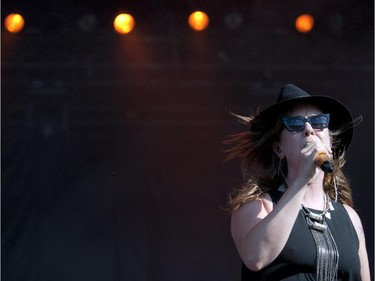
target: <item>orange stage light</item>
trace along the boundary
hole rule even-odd
[[[207,14],[201,11],[196,11],[191,14],[190,15],[188,19],[189,26],[193,29],[199,31],[206,29],[209,23],[209,18]]]
[[[115,19],[113,23],[114,27],[117,32],[121,34],[125,34],[129,33],[133,30],[135,25],[135,21],[133,17],[129,14],[119,14]]]
[[[4,25],[7,30],[12,33],[16,33],[20,32],[23,28],[25,23],[23,17],[19,14],[10,14],[5,18],[4,23]]]
[[[298,31],[302,33],[306,33],[311,31],[313,29],[314,25],[314,19],[311,15],[307,14],[303,14],[298,17],[297,18],[295,22],[295,26]]]

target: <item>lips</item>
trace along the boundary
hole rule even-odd
[[[308,139],[305,143],[303,147],[304,148],[309,147],[307,146],[311,146],[317,142],[316,140]]]
[[[307,142],[306,140],[304,147],[305,147],[311,144],[311,143],[315,143],[314,142],[313,140],[308,140]]]

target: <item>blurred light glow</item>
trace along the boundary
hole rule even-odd
[[[97,18],[92,14],[86,14],[79,19],[78,24],[81,30],[82,31],[86,32],[90,32],[94,30],[97,24]]]
[[[16,14],[12,13],[7,16],[4,21],[4,25],[7,30],[12,33],[16,33],[20,32],[23,28],[25,23],[23,18],[20,14]]]
[[[295,22],[295,26],[298,31],[302,33],[306,33],[311,31],[313,29],[314,25],[314,17],[308,14],[303,14],[299,16],[298,16]]]
[[[196,11],[192,13],[191,13],[188,19],[189,26],[193,29],[199,31],[206,29],[209,23],[209,18],[207,14],[201,11]]]
[[[344,24],[344,17],[340,14],[334,14],[329,18],[328,23],[329,28],[334,32],[338,33],[342,32]]]
[[[231,12],[225,16],[225,22],[227,26],[231,29],[235,29],[242,25],[243,20],[242,16],[239,13],[235,12]]]
[[[117,32],[121,34],[125,34],[129,33],[133,30],[135,25],[135,21],[132,15],[128,14],[119,14],[115,19],[113,23],[114,27]]]

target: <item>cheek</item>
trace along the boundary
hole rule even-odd
[[[329,129],[325,129],[325,132],[322,133],[321,137],[320,137],[323,144],[325,144],[325,145],[330,147],[331,145],[331,140],[328,130]]]
[[[296,146],[299,146],[297,134],[292,134],[286,131],[283,131],[280,136],[280,146],[284,152],[288,154],[292,152],[290,151],[295,151]]]

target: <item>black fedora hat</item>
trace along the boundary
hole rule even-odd
[[[330,113],[330,121],[329,130],[339,130],[337,146],[335,146],[334,151],[335,156],[346,150],[350,143],[353,135],[353,119],[351,114],[347,107],[337,100],[327,96],[310,95],[303,90],[292,84],[288,84],[282,87],[277,100],[276,103],[262,110],[259,116],[269,120],[273,119],[282,112],[291,108],[291,107],[300,103],[305,103],[317,105],[324,113]]]

